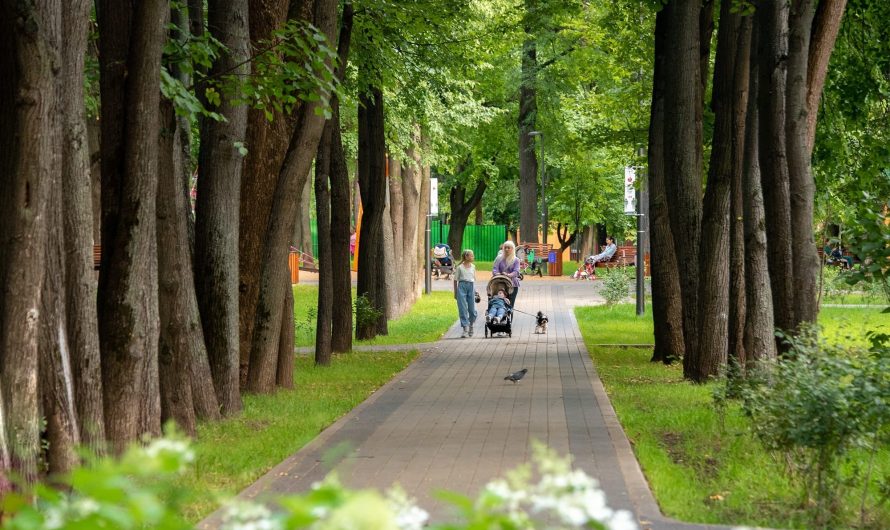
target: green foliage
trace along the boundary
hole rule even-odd
[[[626,267],[615,267],[606,269],[601,275],[603,278],[603,285],[601,293],[605,299],[607,306],[611,307],[623,301],[628,298],[631,284],[633,278]]]
[[[863,500],[871,484],[871,466],[843,467],[856,447],[875,452],[890,440],[890,354],[885,334],[882,340],[875,340],[871,349],[852,348],[831,344],[819,339],[815,331],[811,330],[789,340],[791,347],[789,356],[774,363],[763,364],[749,376],[746,386],[742,389],[744,410],[751,418],[751,428],[767,450],[781,455],[786,463],[785,470],[799,487],[805,503],[812,499],[815,503],[814,523],[820,526],[837,524],[847,487],[857,487],[863,490]]]
[[[860,222],[853,226],[850,248],[862,261],[861,266],[850,274],[848,280],[851,284],[864,283],[875,286],[883,292],[885,303],[890,307],[890,218],[884,211],[863,207],[860,211]],[[866,195],[866,204],[874,202],[868,200],[870,196]]]
[[[354,307],[354,311],[356,326],[363,326],[371,324],[381,317],[383,313],[374,306],[365,294],[355,296]]]
[[[123,530],[150,528],[162,530],[174,530],[191,528],[180,516],[180,506],[187,493],[175,485],[175,479],[187,470],[194,461],[195,455],[188,442],[175,436],[156,440],[145,446],[132,446],[120,459],[102,458],[74,471],[54,487],[43,483],[33,489],[34,502],[28,502],[27,496],[8,494],[3,499],[2,507],[5,517],[2,523],[3,530],[29,530],[106,528]]]
[[[284,26],[274,32],[272,38],[261,44],[259,53],[252,62],[252,71],[249,80],[239,80],[234,84],[242,102],[264,111],[267,120],[273,119],[273,111],[289,113],[300,102],[320,102],[316,112],[330,118],[330,100],[338,88],[334,73],[337,57],[336,46],[328,42],[326,36],[310,23],[300,20],[289,20]]]
[[[179,440],[161,439],[144,448],[133,448],[121,462],[109,460],[102,468],[92,467],[75,471],[70,492],[46,486],[39,487],[40,504],[33,506],[22,503],[3,524],[4,529],[27,529],[138,528],[181,529],[192,528],[177,516],[177,504],[168,496],[159,498],[157,485],[133,483],[133,475],[149,478],[157,476],[159,483],[184,469],[195,456],[188,444]],[[579,470],[573,470],[568,460],[537,444],[533,466],[523,466],[508,474],[507,478],[489,482],[475,501],[455,494],[443,494],[444,499],[460,508],[466,521],[462,524],[441,524],[431,526],[442,530],[467,528],[552,528],[557,520],[562,528],[584,528],[602,530],[629,530],[638,528],[631,512],[609,508],[597,481]],[[281,509],[273,512],[265,506],[249,502],[234,502],[225,507],[222,525],[223,530],[258,528],[270,530],[360,528],[421,530],[430,516],[399,486],[382,493],[372,490],[351,491],[342,486],[335,475],[331,475],[304,494],[279,497],[275,502]],[[532,481],[533,469],[539,480]]]

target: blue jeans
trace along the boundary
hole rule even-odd
[[[503,307],[492,307],[489,312],[489,316],[492,318],[502,318],[505,314],[505,308]]]
[[[457,289],[457,300],[460,322],[463,327],[471,326],[475,321],[477,317],[477,313],[475,305],[475,298],[474,283],[467,281],[459,281]]]

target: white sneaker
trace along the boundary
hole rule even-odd
[[[471,326],[469,326],[468,336],[471,337],[473,337],[474,332],[474,328],[471,324]]]
[[[462,333],[461,338],[467,338],[468,336],[468,328],[463,326],[462,331],[463,329]]]

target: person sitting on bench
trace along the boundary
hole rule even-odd
[[[612,237],[606,237],[607,246],[601,253],[594,255],[590,256],[587,261],[594,264],[598,262],[607,262],[613,257],[617,250],[617,247]]]

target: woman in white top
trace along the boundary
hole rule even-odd
[[[477,315],[475,304],[475,275],[474,254],[472,250],[466,248],[461,255],[462,261],[455,269],[453,278],[454,280],[454,292],[458,307],[460,321],[463,329],[461,338],[473,337],[473,323],[475,322]]]

